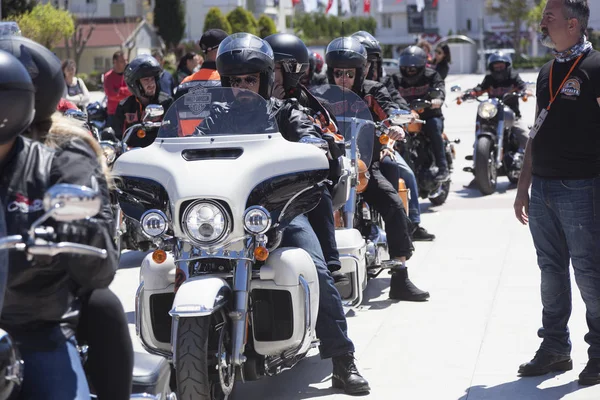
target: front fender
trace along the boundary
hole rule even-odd
[[[227,282],[220,278],[206,276],[201,276],[188,279],[180,286],[175,296],[172,309],[169,313],[172,317],[192,317],[209,316],[217,311],[229,301],[231,294],[231,289]]]

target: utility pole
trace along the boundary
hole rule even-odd
[[[0,0],[0,20],[2,20],[2,0]]]
[[[486,69],[485,64],[485,58],[484,35],[484,17],[485,3],[481,1],[480,8],[480,21],[479,25],[480,35],[480,46],[479,52],[480,50],[479,67],[479,73],[484,74]]]

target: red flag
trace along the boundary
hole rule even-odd
[[[364,12],[366,13],[370,13],[371,5],[371,0],[364,0]]]
[[[327,14],[333,5],[333,0],[328,0],[328,3],[326,9],[326,14]]]
[[[402,0],[396,0],[396,3],[398,3],[402,2]]]
[[[438,0],[433,0],[432,5],[432,7],[437,7],[438,3]]]
[[[295,6],[300,3],[301,3],[302,0],[292,0],[293,7],[294,6]]]

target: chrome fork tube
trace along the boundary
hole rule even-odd
[[[247,324],[246,323],[248,316],[249,292],[252,268],[252,262],[248,260],[239,260],[237,263],[234,277],[233,288],[234,309],[230,314],[232,322],[232,361],[234,365],[241,366],[246,361],[246,357],[244,356]]]

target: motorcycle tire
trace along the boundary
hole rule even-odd
[[[429,200],[433,206],[440,206],[445,203],[449,194],[450,188],[450,181],[449,181],[442,183],[442,186],[443,194],[440,195],[434,198],[429,198]]]
[[[212,317],[202,317],[178,318],[176,357],[176,391],[178,400],[224,400],[225,396],[220,389],[220,383],[212,380],[210,376],[215,367],[209,365],[209,340]]]
[[[489,195],[495,192],[497,183],[497,172],[494,163],[493,143],[491,138],[486,136],[481,136],[477,139],[475,149],[476,153],[475,160],[475,180],[480,192],[484,195]]]

